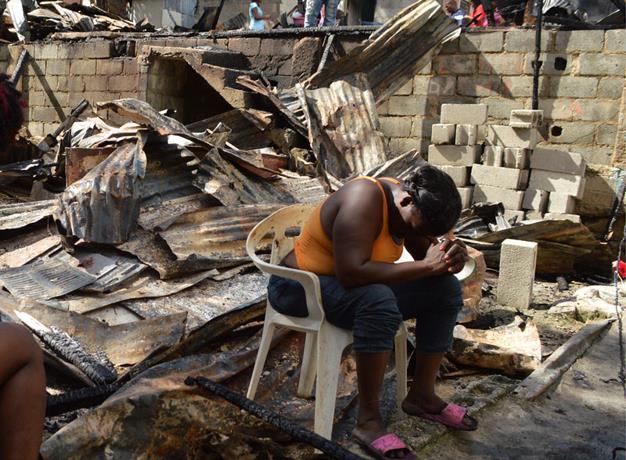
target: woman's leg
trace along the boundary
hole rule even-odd
[[[338,9],[339,0],[324,0],[325,5],[326,7],[325,12],[325,16],[323,26],[336,26],[337,7]]]
[[[46,397],[45,392],[45,376],[43,364],[43,356],[41,350],[28,331],[24,327],[10,324],[0,324],[0,457],[4,460],[33,460],[38,458],[42,436]]]
[[[416,363],[413,381],[402,407],[405,412],[413,414],[423,411],[434,414],[440,413],[448,404],[436,395],[435,386],[437,374],[444,355],[451,345],[453,338],[453,330],[456,323],[457,314],[463,305],[462,292],[460,284],[454,276],[443,276],[413,281],[391,286],[398,300],[398,306],[405,319],[416,318]],[[476,422],[467,415],[464,423],[468,426],[472,426]]]

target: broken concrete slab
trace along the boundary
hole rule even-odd
[[[581,176],[563,173],[533,169],[531,173],[528,186],[529,188],[570,195],[578,199],[582,198],[585,186],[585,179]]]
[[[581,176],[585,176],[586,167],[586,163],[582,155],[561,150],[551,149],[542,147],[538,147],[534,149],[531,161],[531,168]]]
[[[530,374],[541,364],[541,343],[537,328],[531,320],[524,320],[517,315],[512,323],[487,330],[469,329],[461,325],[454,326],[454,342],[449,355],[456,362],[460,364],[498,370],[508,375]]]
[[[487,122],[488,106],[485,104],[442,104],[441,109],[441,123],[457,124],[480,125]]]
[[[504,125],[488,125],[487,129],[486,140],[489,145],[496,145],[513,148],[518,148],[533,149],[540,140],[540,136],[535,128],[526,129],[518,128],[514,128]]]
[[[591,345],[611,324],[613,320],[600,321],[602,322],[590,323],[586,325],[557,350],[551,354],[547,360],[520,384],[516,391],[520,397],[531,400],[540,396],[552,386],[558,379]]]

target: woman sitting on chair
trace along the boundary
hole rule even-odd
[[[462,208],[459,194],[452,179],[439,169],[428,165],[419,168],[409,180],[402,182],[388,178],[379,179],[360,177],[349,182],[315,208],[297,240],[294,249],[281,261],[284,266],[313,272],[319,276],[326,319],[333,324],[353,331],[358,376],[359,410],[357,425],[353,433],[354,439],[380,458],[416,458],[395,434],[386,433],[379,409],[379,397],[385,370],[399,325],[405,319],[416,318],[416,365],[413,383],[401,408],[408,414],[435,421],[459,430],[475,430],[478,422],[468,415],[465,408],[442,400],[435,394],[435,379],[444,354],[452,344],[452,333],[458,312],[463,304],[460,284],[453,275],[461,270],[467,257],[466,247],[460,241],[447,239],[440,243],[436,238],[449,232],[458,219]],[[303,287],[296,281],[272,276],[268,288],[268,296],[273,308],[284,314],[303,317],[308,315]],[[395,263],[401,256],[404,246],[413,257],[415,261]]]

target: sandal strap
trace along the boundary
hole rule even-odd
[[[370,445],[374,449],[383,454],[383,456],[387,453],[394,450],[408,450],[407,446],[396,434],[392,433],[388,433],[374,440]]]
[[[468,412],[467,408],[461,406],[453,403],[450,403],[442,410],[441,415],[456,424],[462,424],[463,421]]]

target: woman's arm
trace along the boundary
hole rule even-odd
[[[395,264],[371,261],[372,246],[380,231],[383,201],[380,191],[375,184],[363,180],[347,185],[340,202],[338,211],[333,224],[332,235],[336,277],[347,288],[376,283],[395,283],[413,279],[446,274],[451,264],[458,264],[459,261],[446,259],[446,252],[441,249],[439,243],[429,245],[422,260]]]

